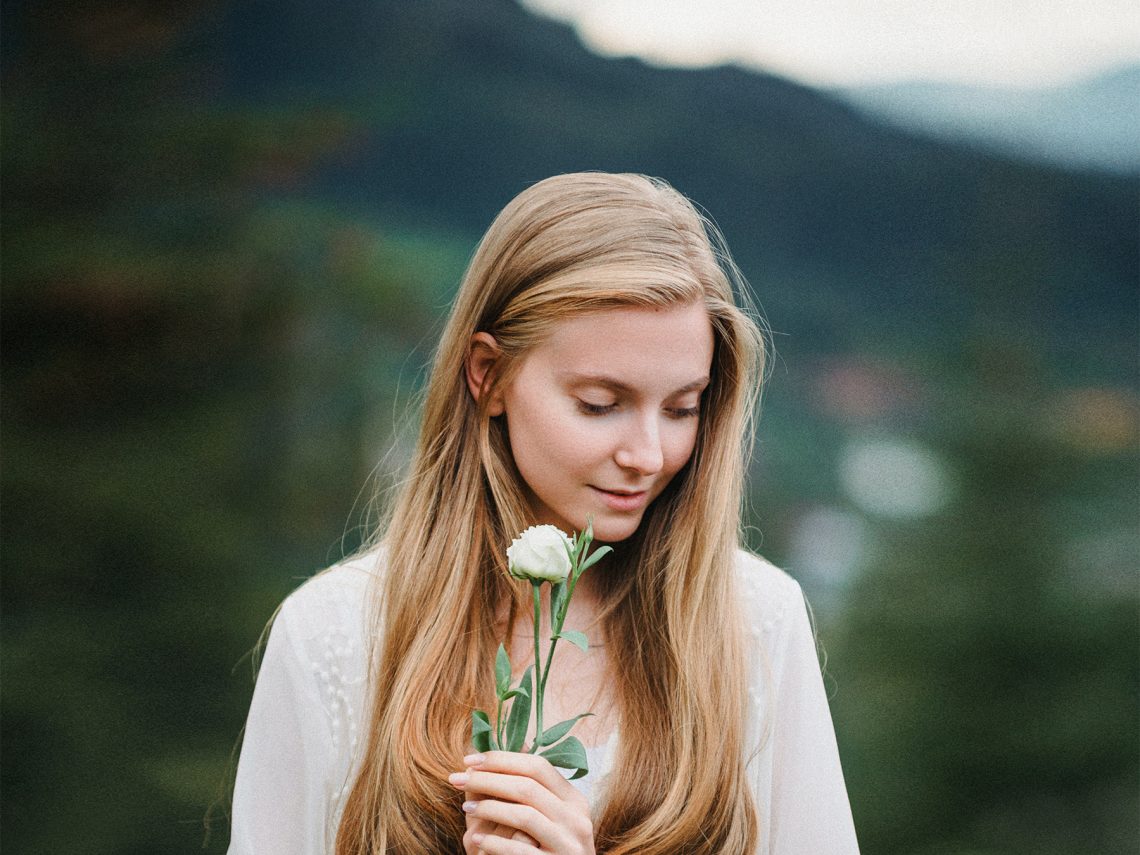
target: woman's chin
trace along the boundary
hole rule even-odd
[[[617,543],[628,539],[637,531],[642,519],[642,514],[634,516],[619,516],[599,515],[593,519],[593,529],[595,541],[603,543]]]

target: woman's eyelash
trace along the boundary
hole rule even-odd
[[[602,405],[594,404],[584,401],[578,399],[578,406],[581,412],[590,415],[604,415],[611,412],[617,408],[617,404]],[[685,418],[695,417],[699,415],[699,407],[692,407],[690,408],[675,408],[667,411],[671,417],[680,419]]]
[[[685,418],[694,417],[699,415],[699,407],[693,407],[687,408],[674,409],[669,411],[672,416],[676,418]]]
[[[579,399],[578,404],[579,408],[583,413],[591,415],[603,415],[610,412],[616,408],[617,404],[601,405],[593,404]]]

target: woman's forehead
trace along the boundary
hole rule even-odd
[[[709,375],[713,352],[713,335],[711,322],[702,304],[658,308],[642,307],[616,308],[569,317],[556,323],[549,336],[530,356],[564,381],[587,382],[603,379],[608,382],[597,385],[624,386],[669,385],[675,390],[700,382]]]

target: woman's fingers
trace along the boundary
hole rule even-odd
[[[488,752],[463,758],[468,768],[449,777],[453,785],[466,791],[464,810],[469,818],[463,844],[468,852],[480,851],[487,855],[534,855],[538,851],[571,855],[593,852],[593,831],[588,802],[545,758],[513,752]]]
[[[475,845],[472,840],[474,835],[485,835],[490,834],[510,838],[515,830],[499,825],[491,820],[474,816],[471,811],[465,811],[466,828],[464,838],[465,851],[474,855],[482,855],[483,850]],[[473,798],[473,793],[467,792],[464,797],[469,801]]]
[[[473,754],[464,758],[464,762],[469,768],[469,772],[481,771],[502,773],[529,777],[540,783],[561,800],[585,803],[585,799],[573,785],[553,766],[544,758],[535,754],[527,754],[515,752],[490,751],[483,754]]]
[[[541,783],[533,779],[522,775],[480,771],[474,769],[467,773],[464,788],[469,792],[475,794],[477,800],[495,799],[528,806],[539,814],[551,819],[558,819],[573,808],[562,801]]]
[[[494,825],[490,831],[483,835],[483,839],[501,839],[515,841],[531,846],[537,849],[539,844],[529,835],[522,831],[506,826]],[[486,855],[486,850],[480,847],[478,851],[482,855]]]
[[[469,816],[507,827],[513,832],[502,836],[518,841],[538,845],[549,851],[562,851],[573,838],[573,830],[566,828],[566,822],[574,823],[571,818],[557,824],[530,805],[485,798],[478,801],[466,801],[462,807]],[[472,826],[472,833],[481,833]]]
[[[480,819],[469,814],[468,829],[472,834],[492,834],[537,846],[537,841],[524,831],[505,825],[501,825],[489,819]]]
[[[524,831],[505,825],[501,825],[491,820],[474,815],[474,812],[465,809],[466,827],[465,843],[475,834],[485,835],[490,834],[532,845],[537,846],[537,841]],[[465,806],[477,802],[469,791],[465,796]],[[483,852],[480,848],[477,852]]]
[[[524,833],[510,827],[502,826],[488,820],[483,820],[471,817],[468,813],[467,827],[463,840],[465,852],[475,855],[485,855],[485,851],[474,840],[481,840],[488,835],[509,839],[518,839],[524,842],[532,842],[531,838]]]
[[[477,844],[486,855],[541,855],[541,850],[534,845],[493,835],[477,838]]]

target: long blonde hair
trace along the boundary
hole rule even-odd
[[[375,587],[375,634],[367,746],[338,830],[336,855],[462,852],[461,796],[445,780],[469,748],[471,709],[493,707],[490,665],[498,642],[494,618],[507,606],[509,627],[530,594],[506,573],[504,547],[531,519],[502,419],[487,414],[488,393],[476,400],[466,387],[464,368],[471,337],[478,330],[492,334],[503,352],[485,384],[485,393],[509,381],[527,353],[567,316],[617,307],[704,304],[715,332],[713,365],[692,458],[648,510],[636,535],[625,541],[596,578],[622,733],[595,839],[599,853],[649,855],[753,852],[758,838],[756,811],[746,777],[744,652],[732,570],[738,545],[745,469],[766,347],[758,325],[738,304],[749,305],[742,281],[716,229],[664,181],[631,174],[581,173],[541,180],[512,200],[491,225],[469,265],[434,360],[415,454],[382,531],[384,568]]]

